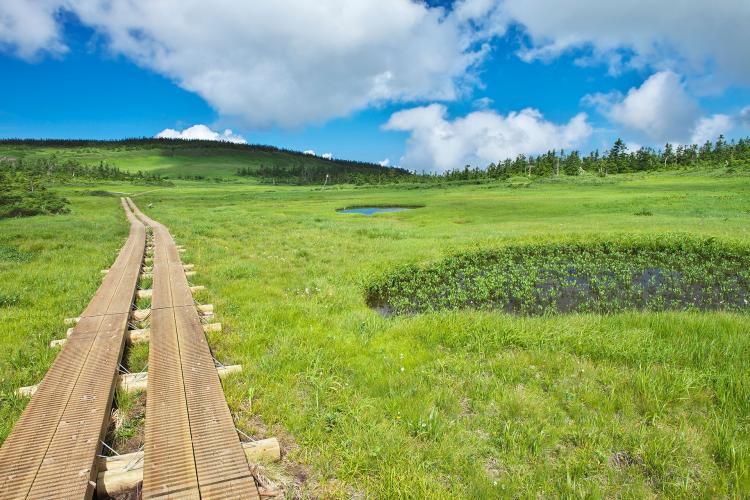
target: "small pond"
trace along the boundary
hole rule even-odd
[[[337,210],[338,213],[349,214],[373,215],[377,213],[399,212],[413,209],[418,207],[355,207],[342,209]]]

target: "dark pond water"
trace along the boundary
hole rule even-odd
[[[337,210],[338,213],[348,214],[352,214],[373,215],[377,213],[399,212],[401,211],[410,210],[413,208],[405,207],[358,207],[356,208],[350,208]]]

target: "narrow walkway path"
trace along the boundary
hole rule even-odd
[[[95,488],[97,455],[108,424],[113,396],[118,377],[118,367],[124,347],[128,322],[144,257],[146,235],[145,226],[131,212],[123,199],[123,206],[130,222],[130,234],[123,248],[59,354],[0,450],[0,499],[50,498],[91,498]]]
[[[198,499],[259,498],[258,491],[236,431],[192,295],[176,245],[167,228],[146,216],[128,199],[128,203],[139,219],[152,228],[154,236],[154,251],[149,364],[146,417],[143,498],[194,498]]]

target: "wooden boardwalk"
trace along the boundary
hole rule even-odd
[[[178,249],[167,228],[142,214],[130,199],[123,199],[122,204],[130,223],[130,234],[124,246],[54,362],[0,450],[0,499],[89,499],[95,494],[100,463],[97,459],[109,424],[113,395],[120,378],[118,369],[126,341],[133,307],[139,277],[143,268],[148,226],[152,228],[154,241],[149,339],[150,343],[143,471],[143,498],[178,499],[259,499],[259,493],[233,422]]]
[[[258,491],[236,431],[221,385],[177,247],[166,227],[142,214],[129,199],[130,206],[139,218],[153,230],[154,246],[148,389],[145,436],[143,498],[193,498],[198,499],[259,498]]]
[[[130,222],[130,234],[120,253],[56,359],[0,450],[0,499],[50,498],[92,498],[96,482],[96,461],[109,420],[113,395],[118,378],[118,367],[125,343],[125,336],[144,256],[146,235],[145,225],[133,215],[123,199],[123,206]]]

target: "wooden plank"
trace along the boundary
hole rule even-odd
[[[0,498],[7,499],[26,498],[45,455],[74,387],[73,383],[79,375],[97,332],[81,331],[72,337],[59,354],[45,377],[0,450]],[[95,323],[102,322],[100,318],[83,319],[75,328],[88,322]]]
[[[179,348],[173,310],[170,306],[152,310],[149,356],[149,369],[147,406],[146,411],[145,454],[148,458],[144,465],[143,499],[163,496],[174,498],[200,498],[190,433],[189,421],[180,361]],[[155,277],[154,290],[170,289],[167,275],[166,283]],[[155,268],[161,266],[158,256],[155,260]]]
[[[190,420],[190,426],[197,471],[200,486],[201,498],[257,498],[257,489],[241,448],[230,411],[224,398],[223,391],[195,306],[175,308],[175,317],[181,349],[181,360]]]
[[[94,490],[91,481],[95,481],[97,472],[95,468],[96,456],[100,449],[109,419],[112,399],[118,378],[118,365],[124,345],[124,332],[127,326],[127,314],[107,315],[97,336],[63,415],[59,422],[54,436],[29,494],[30,498],[90,498]]]

